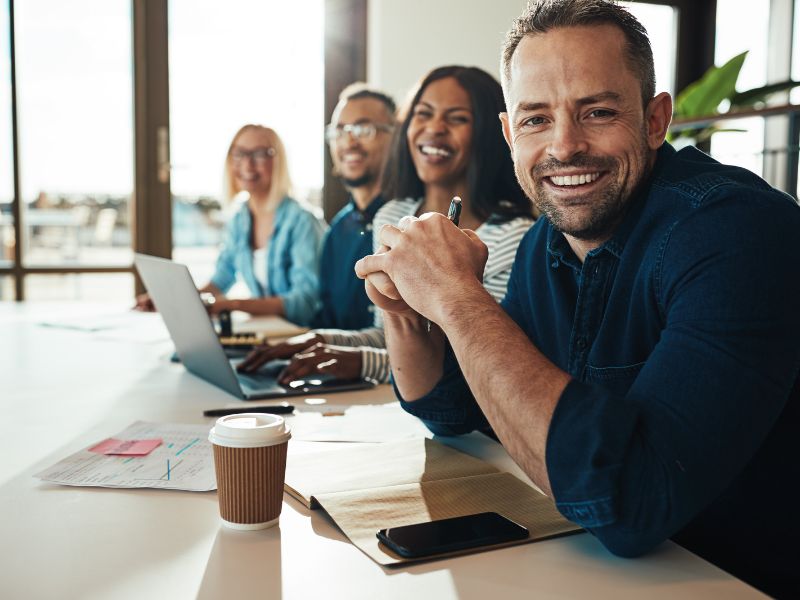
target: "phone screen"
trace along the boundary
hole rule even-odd
[[[524,539],[530,534],[526,528],[495,512],[486,512],[476,514],[380,530],[377,534],[377,538],[402,557],[418,557],[475,547],[492,545],[508,541]]]

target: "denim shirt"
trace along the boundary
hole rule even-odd
[[[372,252],[372,223],[377,210],[386,203],[381,195],[373,199],[363,212],[359,210],[352,199],[335,216],[325,237],[320,266],[320,287],[321,309],[314,319],[312,325],[316,328],[325,328],[355,330],[372,326],[374,321],[374,307],[367,296],[363,282],[355,275],[354,266],[357,261]]]
[[[252,217],[248,205],[245,201],[228,223],[225,241],[219,255],[211,282],[225,294],[235,282],[237,274],[242,277],[254,297],[276,296],[282,299],[286,318],[300,325],[308,325],[319,307],[319,285],[318,276],[319,252],[324,228],[317,218],[292,198],[285,197],[276,209],[274,230],[269,242],[267,256],[267,279],[268,289],[264,289],[253,272]]]
[[[800,361],[800,210],[793,200],[743,169],[721,165],[692,147],[677,152],[666,143],[659,151],[654,171],[611,239],[579,261],[563,236],[541,218],[520,245],[503,308],[548,359],[573,377],[558,402],[549,429],[546,450],[548,475],[557,507],[564,516],[593,532],[613,554],[636,557],[669,537],[726,570],[773,594],[800,594],[799,521],[792,516],[800,474],[800,396],[796,383]],[[443,379],[425,398],[401,404],[439,434],[456,434],[489,427],[460,372],[451,351],[447,353]]]

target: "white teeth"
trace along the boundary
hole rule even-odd
[[[449,157],[453,153],[443,148],[433,146],[423,145],[419,147],[422,153],[427,155],[436,156]]]
[[[598,179],[600,175],[599,173],[587,173],[585,174],[566,176],[551,176],[550,179],[555,185],[562,186],[574,186],[592,182]]]

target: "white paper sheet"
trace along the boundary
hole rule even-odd
[[[66,485],[120,488],[155,488],[191,491],[209,491],[217,489],[211,444],[208,440],[209,425],[162,424],[138,421],[118,434],[107,436],[122,440],[131,440],[160,438],[164,441],[147,456],[137,457],[103,455],[87,450],[103,440],[97,440],[86,448],[62,460],[34,476],[48,482]]]
[[[343,416],[329,416],[315,412],[301,412],[305,410],[314,411],[312,407],[297,406],[298,414],[288,419],[292,430],[292,439],[302,441],[333,442],[392,442],[416,438],[430,437],[428,430],[419,420],[404,411],[397,403],[382,405],[349,406]]]
[[[125,308],[112,312],[85,313],[73,314],[56,314],[40,321],[40,325],[49,327],[79,331],[93,335],[98,339],[105,339],[119,341],[130,341],[142,343],[152,343],[164,341],[169,339],[169,335],[160,315],[156,313],[144,313]]]

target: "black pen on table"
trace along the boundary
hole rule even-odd
[[[224,416],[242,413],[248,413],[287,414],[291,414],[295,408],[293,405],[284,405],[266,406],[263,405],[259,406],[244,406],[240,408],[226,408],[203,410],[203,416]]]

